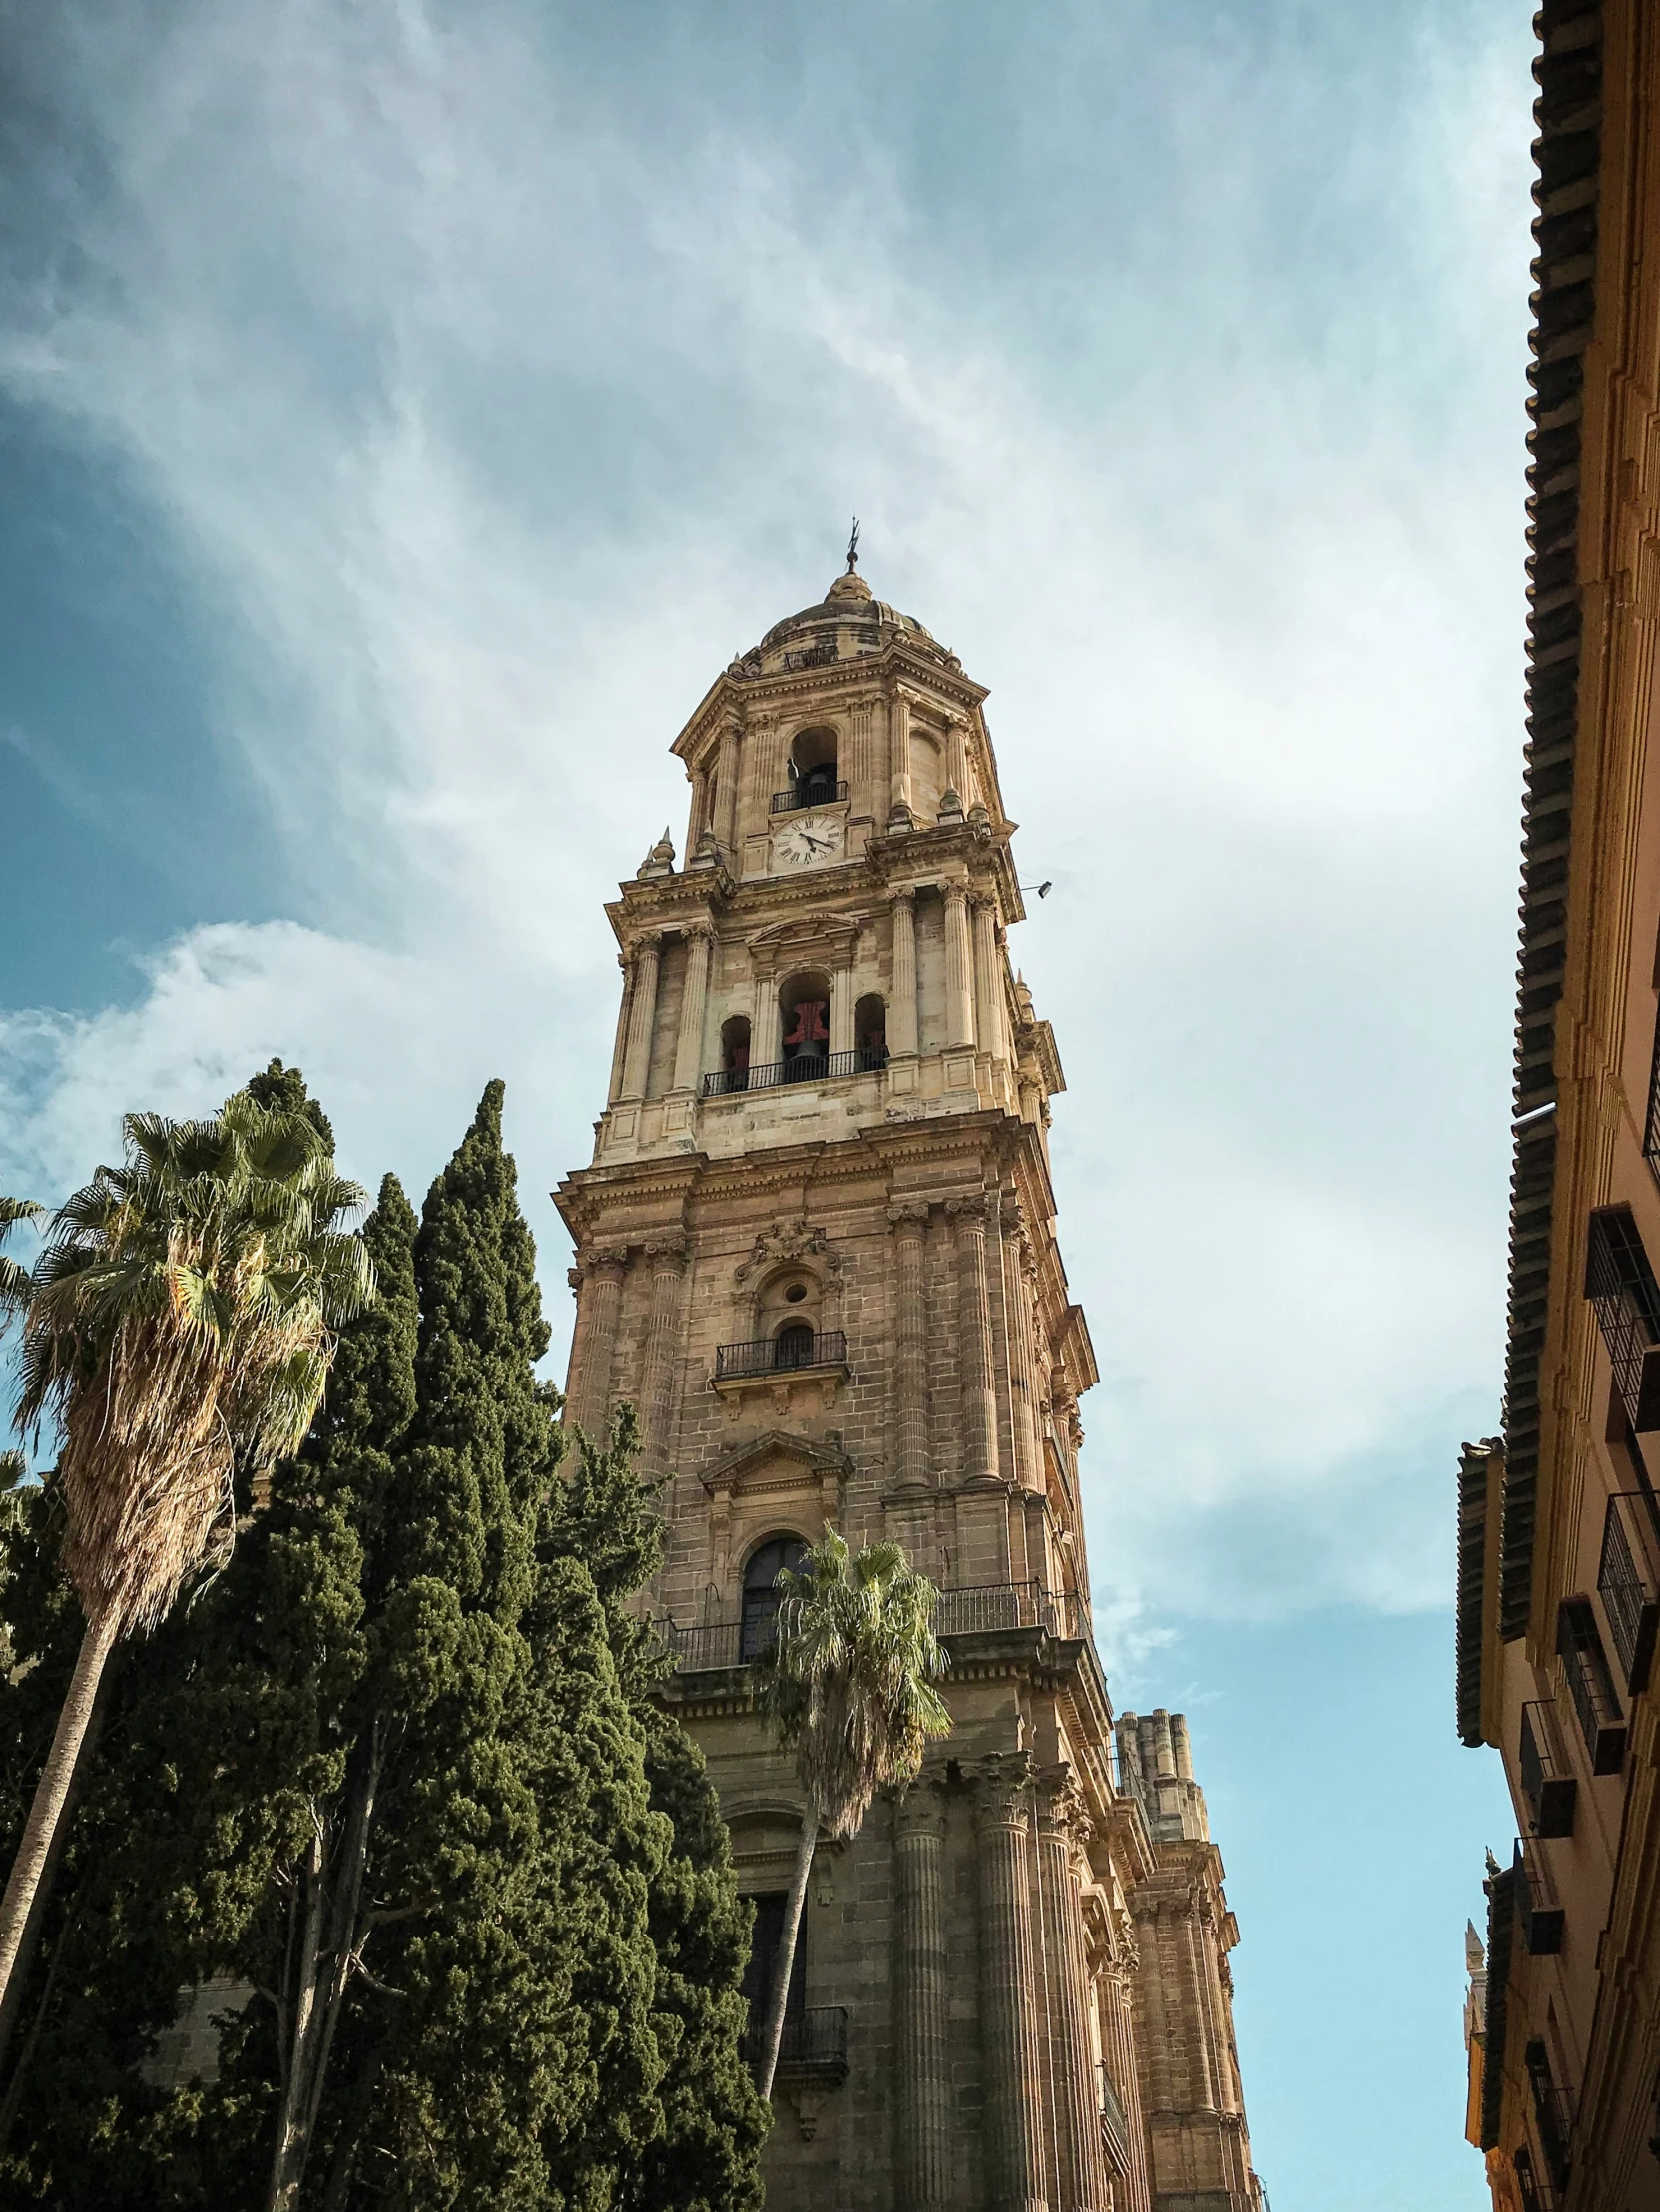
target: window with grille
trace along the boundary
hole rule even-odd
[[[1620,1706],[1589,1598],[1579,1596],[1563,1600],[1558,1615],[1558,1652],[1563,1661],[1567,1687],[1595,1775],[1618,1774],[1624,1762],[1625,1735]]]
[[[1524,2060],[1531,2090],[1540,2149],[1557,2191],[1565,2190],[1570,2172],[1570,2125],[1566,2099],[1553,2080],[1547,2048],[1542,2039],[1535,2038],[1526,2045]]]
[[[1593,1210],[1588,1223],[1585,1295],[1591,1302],[1612,1365],[1615,1385],[1632,1428],[1640,1434],[1660,1427],[1660,1293],[1630,1207],[1622,1204]]]

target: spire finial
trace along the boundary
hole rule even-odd
[[[852,525],[847,550],[847,574],[856,573],[856,568],[860,527],[859,520],[855,514],[852,520]]]

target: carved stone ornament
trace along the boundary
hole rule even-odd
[[[642,1249],[647,1258],[659,1263],[671,1260],[679,1262],[685,1260],[687,1243],[685,1230],[678,1229],[659,1234],[643,1243]]]
[[[955,1222],[970,1224],[985,1221],[989,1211],[987,1195],[983,1192],[967,1197],[955,1198],[946,1202],[945,1209],[947,1216]]]
[[[900,1228],[909,1225],[925,1225],[931,1213],[933,1202],[922,1197],[895,1201],[887,1209],[887,1218],[891,1227]]]
[[[1031,1822],[1029,1798],[1033,1774],[1033,1760],[1028,1752],[1010,1754],[992,1754],[981,1762],[976,1779],[976,1817],[981,1826],[1003,1826],[1025,1831]]]
[[[608,1271],[622,1271],[627,1265],[628,1247],[618,1244],[602,1244],[589,1247],[577,1257],[574,1272],[583,1276]]]
[[[821,1263],[827,1273],[837,1276],[842,1270],[841,1258],[830,1252],[825,1230],[801,1220],[794,1222],[779,1220],[756,1236],[749,1255],[734,1271],[735,1282],[741,1286],[760,1270],[788,1261],[811,1259]]]

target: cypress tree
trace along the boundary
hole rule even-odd
[[[325,1405],[299,1458],[279,1469],[221,1580],[130,1659],[67,1870],[45,2006],[18,2102],[9,2177],[18,2200],[185,2207],[237,2204],[674,2208],[749,2212],[766,2115],[737,2056],[748,1933],[715,1800],[694,1746],[651,1703],[655,1649],[626,1602],[657,1564],[658,1525],[633,1471],[630,1423],[561,1476],[555,1397],[531,1372],[548,1341],[494,1084],[417,1224],[393,1178],[366,1228],[383,1296],[343,1337]],[[218,1975],[239,1979],[213,2085],[147,2083],[136,2064],[171,2018],[179,1988]],[[43,1675],[55,1649],[49,1546],[17,1544],[10,1614]],[[0,1743],[25,1735],[24,1678],[0,1696]],[[260,1081],[303,1082],[277,1063]]]

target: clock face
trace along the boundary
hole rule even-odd
[[[810,866],[836,858],[840,853],[842,842],[842,824],[834,817],[809,814],[779,832],[774,841],[775,858],[779,864],[794,867]]]

